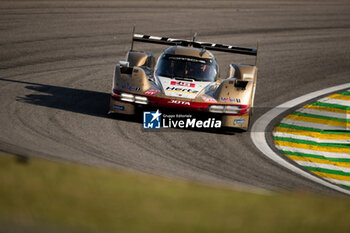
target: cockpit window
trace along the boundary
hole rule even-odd
[[[215,59],[209,58],[207,59],[187,56],[183,56],[167,54],[163,54],[159,61],[156,72],[156,76],[162,76],[179,79],[201,81],[214,81],[217,75],[217,67]]]

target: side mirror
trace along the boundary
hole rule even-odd
[[[120,61],[117,63],[121,66],[125,67],[129,67],[129,62],[125,61]]]

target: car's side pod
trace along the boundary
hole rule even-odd
[[[257,76],[257,70],[256,66],[248,65],[242,65],[230,64],[229,78],[224,79],[214,94],[214,96],[219,102],[224,103],[253,106],[253,102]]]
[[[117,64],[115,71],[113,82],[113,88],[119,90],[129,92],[133,92],[137,93],[138,92],[142,93],[146,91],[151,87],[149,82],[149,78],[142,67],[133,66],[135,67],[126,67],[121,64]]]
[[[124,90],[128,92],[144,92],[150,88],[149,78],[152,74],[156,61],[154,56],[150,53],[141,52],[137,51],[129,50],[126,56],[126,61],[120,61],[116,66],[113,81],[113,89]]]
[[[149,53],[142,52],[130,50],[127,54],[126,57],[126,61],[129,62],[129,66],[132,67],[136,66],[137,67],[141,66],[146,67],[152,70],[154,70],[155,64],[156,64],[156,60],[153,54]]]
[[[135,100],[135,96],[139,96],[151,87],[149,82],[148,77],[143,68],[138,66],[130,67],[129,62],[123,61],[116,64],[113,80],[113,88],[110,103],[110,107],[109,114],[118,113],[130,115],[134,115],[136,110],[134,103],[138,103]]]

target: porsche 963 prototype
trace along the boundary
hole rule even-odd
[[[230,64],[228,77],[224,78],[218,77],[218,65],[214,56],[210,51],[216,51],[257,56],[257,49],[195,41],[195,37],[191,40],[186,40],[135,34],[133,33],[131,50],[127,52],[126,61],[121,61],[116,65],[114,74],[109,113],[128,114],[135,114],[137,107],[146,106],[156,108],[178,109],[183,111],[213,114],[221,120],[223,126],[248,130],[253,105],[257,79],[257,72],[256,61],[254,65]],[[133,50],[134,42],[156,43],[169,46],[156,60],[153,54]]]

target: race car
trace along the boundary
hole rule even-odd
[[[109,113],[127,114],[131,115],[135,113],[138,107],[146,107],[173,109],[184,111],[205,113],[214,115],[221,120],[222,126],[238,128],[248,131],[254,100],[257,77],[257,65],[230,64],[228,78],[218,78],[219,68],[215,58],[209,50],[257,56],[258,49],[247,48],[234,46],[195,41],[195,35],[192,40],[177,39],[136,34],[133,33],[131,50],[127,51],[126,61],[121,61],[116,65],[114,74]],[[154,54],[133,50],[134,42],[140,42],[162,44],[168,46],[156,61]]]

